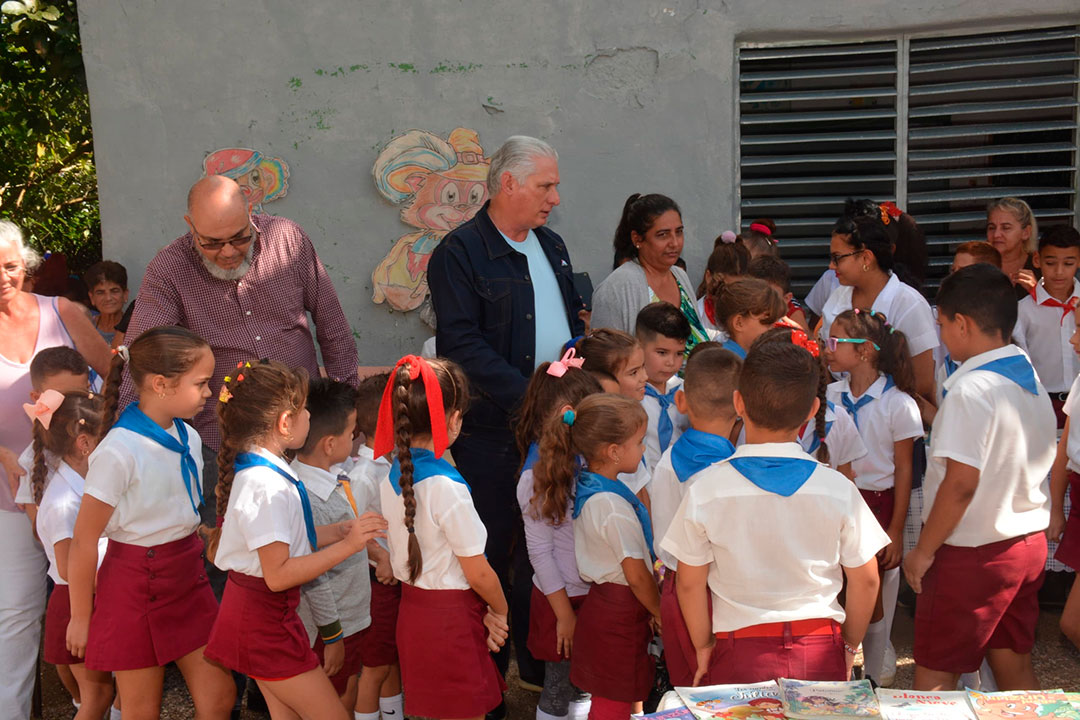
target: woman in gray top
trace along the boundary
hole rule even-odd
[[[659,194],[633,194],[627,199],[614,240],[616,262],[623,258],[628,258],[597,286],[594,294],[591,326],[595,328],[609,327],[633,334],[637,314],[648,303],[663,300],[679,307],[689,322],[692,330],[687,349],[708,339],[697,313],[694,289],[685,271],[676,266],[684,245],[684,229],[680,209],[673,199]]]

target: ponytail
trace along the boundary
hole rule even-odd
[[[40,422],[34,421],[33,426],[33,467],[30,479],[34,505],[40,505],[44,490],[47,468],[44,454],[47,432]]]
[[[565,416],[573,417],[574,410],[564,412],[554,412],[545,423],[539,446],[539,457],[533,468],[534,490],[530,508],[535,518],[548,520],[553,525],[558,525],[565,521],[569,500],[572,496],[575,482],[576,456],[572,443],[572,425],[567,422]]]
[[[397,370],[393,380],[394,428],[396,455],[400,470],[399,484],[404,507],[404,523],[408,533],[408,554],[409,582],[413,584],[424,568],[420,544],[415,532],[416,501],[414,487],[414,469],[411,453],[412,434],[413,430],[409,410],[409,399],[411,382],[409,367],[401,366]]]
[[[858,308],[841,312],[836,319],[852,338],[865,338],[880,347],[876,355],[876,370],[892,377],[897,388],[913,397],[917,395],[913,364],[905,334],[887,322],[886,316],[880,312]]]
[[[104,382],[103,395],[103,419],[101,429],[102,437],[110,431],[117,417],[119,398],[119,392],[128,353],[126,346],[121,346],[113,351],[113,356]]]

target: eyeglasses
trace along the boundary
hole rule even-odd
[[[9,278],[17,276],[25,272],[25,266],[21,263],[11,263],[0,266],[0,273]]]
[[[858,254],[864,251],[861,249],[855,251],[844,254],[839,255],[835,253],[830,253],[829,257],[830,259],[830,265],[834,266],[838,265],[840,261],[844,259]]]
[[[842,343],[858,344],[869,343],[873,346],[875,350],[879,351],[881,350],[880,346],[865,338],[846,338],[828,337],[826,340],[827,349],[831,352],[835,352],[839,344]]]
[[[239,249],[247,245],[254,240],[258,238],[260,232],[249,215],[249,227],[246,235],[223,240],[212,238],[207,238],[197,231],[193,223],[190,224],[192,232],[201,248],[205,250],[213,251],[220,250],[227,244]]]

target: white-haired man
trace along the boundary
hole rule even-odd
[[[520,666],[527,633],[531,572],[520,531],[521,521],[515,495],[516,474],[521,462],[509,420],[525,392],[530,377],[540,362],[558,360],[563,343],[584,331],[582,300],[573,287],[573,270],[565,244],[557,234],[545,227],[552,209],[560,203],[558,155],[546,142],[526,136],[511,136],[492,156],[487,182],[490,199],[473,218],[449,233],[431,255],[427,278],[437,319],[436,346],[438,355],[454,360],[464,368],[473,389],[473,402],[454,447],[454,460],[473,490],[474,503],[488,530],[487,557],[507,588],[513,538],[519,537],[515,566],[524,568],[511,601]],[[505,673],[507,652],[500,652],[497,661]]]

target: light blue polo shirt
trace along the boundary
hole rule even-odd
[[[553,269],[539,242],[537,235],[530,229],[525,240],[521,242],[515,242],[500,231],[501,235],[511,248],[527,258],[534,298],[535,340],[534,368],[543,362],[556,360],[560,357],[563,344],[572,337],[562,294]]]

